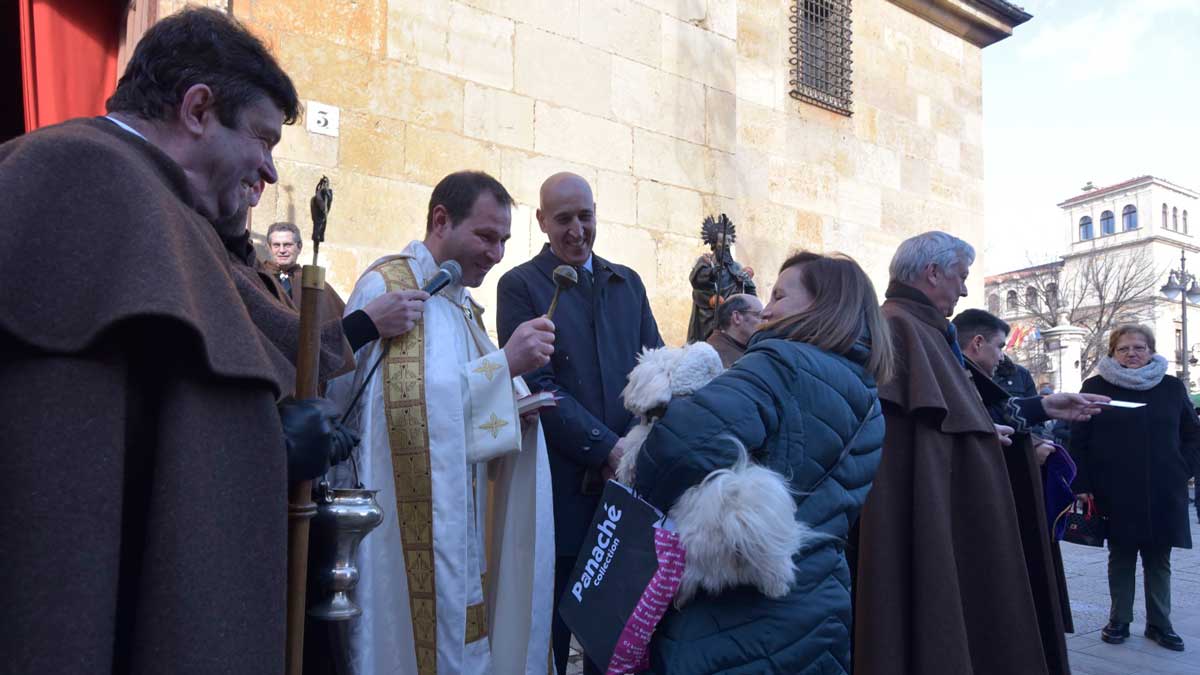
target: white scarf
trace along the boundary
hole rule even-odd
[[[1168,361],[1162,355],[1154,354],[1148,364],[1140,368],[1126,368],[1110,356],[1103,357],[1098,364],[1097,369],[1099,376],[1112,385],[1137,391],[1145,391],[1153,388],[1159,384],[1166,373],[1168,366]]]

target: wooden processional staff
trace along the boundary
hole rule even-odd
[[[296,369],[296,386],[294,394],[297,400],[315,399],[318,395],[318,384],[321,322],[320,311],[325,283],[325,270],[317,264],[320,243],[324,240],[328,214],[332,203],[333,193],[327,177],[322,176],[311,199],[313,256],[312,264],[303,266],[301,275],[302,289],[300,313],[300,335]],[[289,492],[288,515],[289,532],[288,543],[288,578],[286,652],[286,675],[302,675],[310,519],[317,513],[317,507],[312,498],[312,480],[306,480],[291,484]]]

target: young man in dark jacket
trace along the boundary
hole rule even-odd
[[[1044,644],[1057,650],[1065,649],[1064,632],[1074,632],[1060,548],[1051,531],[1047,510],[1057,513],[1073,500],[1070,494],[1047,497],[1045,487],[1048,481],[1070,481],[1074,474],[1061,475],[1047,459],[1057,450],[1053,443],[1033,433],[1020,431],[1009,436],[1010,444],[1003,452],[1010,479],[1030,583],[1037,611],[1038,625]],[[1005,404],[1011,397],[1037,396],[1027,371],[1013,363],[1002,351],[1009,332],[1008,324],[990,313],[977,309],[968,309],[958,314],[952,322],[956,330],[958,344],[971,367],[969,371],[995,423],[1005,425]],[[1022,387],[1018,372],[1026,374],[1028,387]],[[1006,363],[1009,375],[1001,378],[1000,371]]]
[[[997,365],[992,380],[1005,390],[1010,397],[1025,398],[1039,395],[1032,376],[1027,369],[1011,360],[1008,355],[1002,353],[1000,361]]]

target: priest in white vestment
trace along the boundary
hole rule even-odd
[[[522,421],[516,400],[529,392],[519,376],[546,362],[553,349],[552,323],[545,319],[534,320],[502,350],[493,345],[480,320],[481,307],[472,300],[466,286],[477,286],[502,255],[509,231],[511,199],[500,184],[484,174],[465,172],[449,176],[433,191],[425,241],[412,241],[401,254],[376,261],[361,277],[346,305],[347,315],[387,292],[422,287],[446,259],[458,260],[464,278],[424,302],[423,318],[405,335],[368,344],[356,354],[356,371],[331,382],[328,395],[346,407],[382,355],[354,413],[363,442],[355,452],[359,481],[374,490],[385,513],[383,523],[363,540],[358,557],[360,576],[355,595],[364,612],[350,627],[351,665],[358,675],[544,675],[548,668],[554,561],[552,494],[546,448],[536,415]],[[347,487],[353,482],[350,462],[337,467],[336,482]]]

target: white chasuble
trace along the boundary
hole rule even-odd
[[[357,675],[544,675],[548,667],[554,562],[552,498],[548,461],[540,423],[522,431],[515,400],[529,391],[520,378],[512,378],[503,352],[490,341],[479,320],[480,309],[462,286],[450,286],[426,302],[423,320],[409,333],[391,340],[381,363],[369,381],[354,417],[363,442],[355,452],[361,483],[374,490],[385,513],[383,523],[363,540],[358,557],[360,578],[355,595],[364,612],[350,627],[351,663]],[[415,240],[399,255],[376,261],[360,279],[344,310],[348,315],[388,291],[419,287],[437,272],[437,264],[424,244]],[[327,394],[345,408],[384,349],[384,340],[365,345],[356,355],[356,371],[330,382]],[[350,486],[353,481],[348,461],[334,470],[337,485]]]

